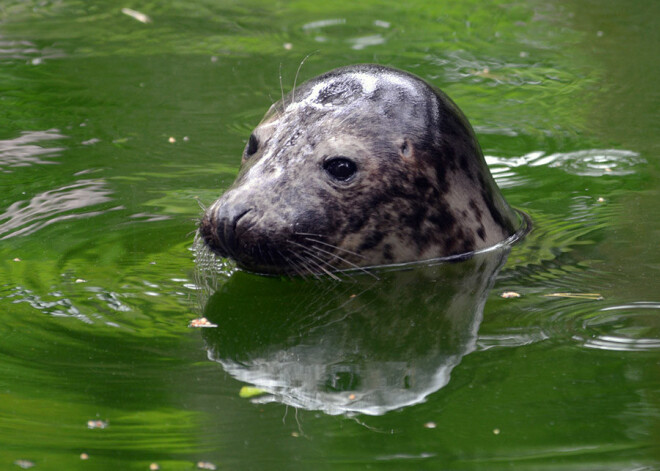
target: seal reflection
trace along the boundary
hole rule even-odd
[[[464,356],[475,349],[484,306],[490,289],[508,254],[509,247],[504,245],[458,263],[443,263],[420,265],[378,272],[379,280],[357,273],[343,282],[262,277],[240,272],[234,273],[205,303],[204,316],[219,327],[202,331],[210,359],[217,362],[234,378],[264,390],[267,394],[254,399],[261,402],[278,402],[298,408],[322,411],[328,414],[358,413],[376,415],[422,402],[449,382],[451,372]]]

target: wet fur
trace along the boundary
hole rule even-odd
[[[239,265],[252,271],[267,273],[310,274],[329,273],[346,268],[406,262],[468,253],[497,244],[514,233],[515,215],[503,199],[491,176],[470,125],[455,104],[442,93],[411,74],[377,65],[358,65],[335,70],[306,82],[273,106],[255,130],[246,149],[239,175],[230,189],[207,210],[200,225],[200,233],[208,246],[219,255],[235,259]],[[357,163],[358,172],[350,184],[333,181],[323,170],[324,159],[344,155]]]

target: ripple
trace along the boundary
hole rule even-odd
[[[12,292],[5,297],[11,299],[13,303],[26,303],[35,309],[46,314],[57,317],[71,317],[76,318],[88,324],[92,324],[93,322],[90,317],[80,311],[69,298],[64,297],[61,293],[50,293],[47,299],[41,296],[28,289],[19,286],[14,288]]]
[[[351,44],[351,48],[355,50],[360,50],[370,46],[381,45],[386,42],[386,38],[379,34],[374,34],[376,35],[371,35],[354,38],[348,39],[347,42]]]
[[[660,303],[644,302],[638,302],[624,305],[607,307],[600,310],[601,314],[584,319],[582,326],[585,332],[581,335],[575,335],[573,338],[589,348],[618,351],[654,351],[660,349]]]
[[[12,40],[0,39],[0,62],[13,61],[19,60],[24,61],[28,61],[33,65],[39,65],[46,59],[52,59],[65,57],[64,52],[56,48],[48,47],[41,49],[31,41],[23,40]]]
[[[302,28],[304,30],[310,30],[319,29],[331,26],[341,25],[346,24],[346,19],[342,18],[334,18],[332,19],[327,19],[310,22],[303,25]]]
[[[13,139],[0,140],[0,172],[10,173],[5,168],[27,167],[36,164],[54,164],[55,162],[44,160],[42,159],[57,157],[59,153],[63,151],[64,147],[43,147],[38,144],[42,142],[68,138],[56,129],[51,129],[43,131],[28,131],[22,132],[20,136]]]
[[[489,166],[493,167],[493,173],[501,173],[513,168],[523,166],[535,167],[540,166],[546,166],[550,168],[558,168],[563,170],[567,173],[582,176],[597,177],[605,175],[621,176],[635,173],[635,167],[646,162],[638,153],[630,150],[606,149],[588,149],[566,153],[554,153],[549,155],[542,151],[532,152],[519,157],[508,158],[492,156],[486,156],[486,160]]]
[[[103,214],[108,210],[80,212],[81,209],[111,201],[111,190],[107,188],[105,181],[100,179],[94,180],[81,180],[66,186],[38,194],[27,201],[19,201],[12,204],[0,215],[0,240],[18,236],[28,235],[51,224],[65,220],[78,219]],[[109,210],[121,209],[121,207],[109,208]]]

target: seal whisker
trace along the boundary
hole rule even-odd
[[[202,211],[206,212],[207,207],[208,206],[204,204],[198,196],[194,197],[198,205]]]
[[[301,62],[298,67],[294,80],[292,92],[292,98],[291,103],[295,103],[295,92],[297,80],[300,71],[303,65],[308,58],[312,55],[318,51],[314,51],[310,53],[301,61]]]
[[[278,250],[278,252],[283,259],[287,262],[296,273],[298,275],[305,280],[308,278],[305,276],[305,272],[301,270],[295,262],[285,255],[282,251]]]
[[[334,266],[328,261],[324,259],[317,254],[316,254],[309,248],[303,248],[304,253],[310,257],[314,258],[319,262],[316,264],[332,277],[342,281],[342,278],[330,273],[340,273],[347,276],[352,279],[354,278],[349,274],[345,272],[345,271]],[[318,264],[320,263],[328,267],[332,271],[328,273],[323,267]]]
[[[338,255],[328,251],[314,245],[314,249],[319,251],[333,256],[357,270],[369,275],[378,280],[380,278],[368,270]]]
[[[321,280],[321,278],[310,266],[311,261],[305,257],[304,258],[301,254],[293,253],[292,253],[298,260],[301,266],[305,268],[307,272],[313,276],[318,280]]]
[[[309,247],[294,241],[289,242],[301,248],[309,254],[320,260],[320,258],[311,252],[312,248],[317,251],[331,256],[341,261],[357,270],[367,274],[378,280],[379,278],[375,275],[369,271],[362,267],[342,257],[337,254],[321,248],[317,246],[311,246]],[[321,260],[332,269],[341,273],[346,274],[350,277],[346,271],[333,266],[329,261]],[[339,249],[341,248],[323,243],[330,247]],[[307,240],[314,242],[320,242],[308,238]]]
[[[281,90],[282,102],[282,112],[283,114],[285,110],[284,103],[285,105],[284,97],[284,93],[282,75],[282,64],[280,61],[279,68],[279,81]]]
[[[319,237],[323,238],[328,236],[327,235],[314,233],[296,232],[295,231],[294,235],[309,236]]]
[[[313,239],[309,237],[306,237],[306,240],[316,243],[321,244],[328,247],[348,253],[348,254],[356,256],[363,259],[365,258],[364,256],[353,251],[331,244],[321,241]]]
[[[321,257],[318,252],[322,252],[331,256],[335,259],[340,259],[342,258],[332,252],[322,250],[317,247],[311,246],[306,246],[300,243],[293,241],[289,241],[290,243],[299,247],[306,253],[311,256],[323,263],[331,269],[335,271],[343,272],[344,271],[332,265],[331,261]],[[312,249],[317,250],[316,254]]]
[[[322,264],[328,265],[332,269],[336,269],[326,261],[314,254],[306,248],[304,248],[304,251],[307,256],[306,260],[314,265],[322,271],[327,275],[333,279],[337,281],[341,281],[343,280],[331,271],[324,267]]]
[[[334,266],[327,261],[315,254],[307,247],[294,241],[288,241],[292,244],[300,247],[305,255],[305,260],[309,263],[311,263],[332,278],[338,281],[342,279],[324,267],[323,265],[327,266],[332,270],[341,272],[341,270],[337,270]],[[296,255],[302,256],[300,253]]]

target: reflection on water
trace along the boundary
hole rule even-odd
[[[658,207],[657,72],[657,0],[599,2],[466,2],[370,3],[161,1],[139,3],[2,0],[0,8],[0,201],[0,377],[0,469],[24,459],[39,469],[150,469],[192,469],[199,460],[215,462],[219,469],[260,469],[656,469],[659,457],[658,356]],[[300,70],[297,82],[347,63],[378,62],[414,72],[446,91],[470,117],[509,202],[532,216],[535,230],[512,248],[482,311],[491,262],[455,264],[381,274],[381,283],[362,275],[342,283],[269,279],[238,272],[221,260],[213,265],[220,286],[206,302],[206,313],[217,329],[188,330],[196,284],[192,280],[193,263],[186,249],[199,212],[193,198],[212,201],[235,177],[244,142],[270,102],[292,86],[302,58],[316,50]],[[256,405],[238,395],[243,384],[258,385],[267,392]],[[153,20],[146,25],[121,10],[132,6]],[[89,419],[108,421],[106,429],[87,429]],[[362,410],[381,415],[343,419]],[[521,298],[500,298],[503,291],[517,291]],[[298,406],[295,419],[284,403]]]
[[[83,211],[79,210],[92,206],[112,201],[110,196],[112,192],[107,186],[105,181],[101,179],[90,179],[86,180],[80,180],[70,185],[41,193],[33,197],[28,201],[18,201],[10,205],[0,216],[0,239],[7,239],[12,237],[28,235],[59,221],[85,218],[102,214],[107,210]],[[121,207],[115,207],[108,210],[116,210],[121,209]]]
[[[466,262],[441,264],[379,273],[380,281],[362,275],[340,284],[327,280],[314,282],[294,281],[266,278],[255,280],[253,276],[238,273],[228,279],[206,304],[204,314],[208,320],[220,327],[202,332],[208,348],[209,358],[220,363],[229,374],[270,394],[261,401],[276,401],[304,409],[324,411],[329,414],[356,413],[380,415],[388,411],[419,403],[449,382],[451,372],[464,356],[474,350],[484,305],[493,280],[506,258],[509,248],[503,248],[479,254]]]
[[[637,302],[627,305],[612,306],[603,308],[596,314],[584,318],[582,322],[583,332],[577,334],[573,337],[586,347],[617,351],[651,351],[660,349],[660,303],[654,302]]]
[[[17,60],[28,61],[33,65],[38,65],[42,63],[44,59],[54,59],[64,57],[64,53],[60,50],[52,47],[46,47],[41,49],[31,41],[25,40],[4,40],[0,39],[0,62],[7,61],[13,61]]]
[[[519,157],[509,158],[503,158],[492,156],[486,156],[486,160],[494,176],[499,176],[515,167],[526,166],[533,167],[546,166],[550,168],[559,168],[570,174],[582,176],[595,177],[606,175],[621,176],[635,173],[639,165],[645,163],[644,159],[640,157],[639,153],[627,150],[607,149],[588,149],[574,152],[546,154],[543,150],[532,152]]]
[[[42,131],[25,131],[17,138],[5,140],[0,140],[0,172],[8,173],[12,171],[7,168],[18,167],[24,167],[36,164],[52,164],[56,162],[41,159],[54,158],[65,149],[62,147],[42,147],[41,142],[68,138],[55,129]]]

